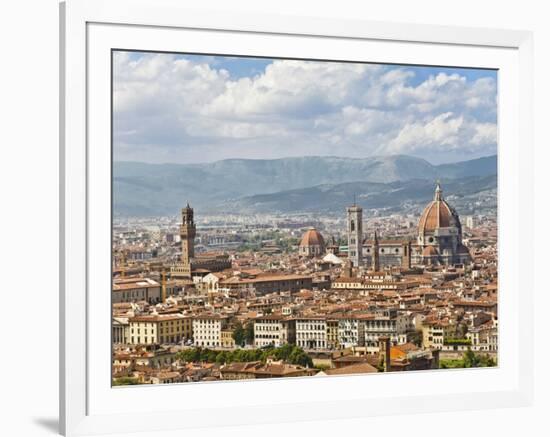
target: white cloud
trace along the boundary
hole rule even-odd
[[[203,56],[198,62],[167,54],[146,54],[136,57],[120,52],[114,56],[115,159],[191,161],[205,161],[236,157],[268,157],[331,154],[345,156],[368,156],[374,154],[404,153],[444,160],[446,156],[480,156],[496,152],[496,82],[491,76],[469,81],[464,75],[440,72],[421,81],[415,80],[415,74],[412,68],[366,64],[312,62],[277,60],[267,66],[261,73],[235,79],[215,62]]]

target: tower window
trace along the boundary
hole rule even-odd
[[[355,223],[352,219],[350,226],[352,232],[356,231],[355,230]]]

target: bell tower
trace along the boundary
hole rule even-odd
[[[362,234],[362,208],[358,206],[355,204],[347,208],[347,222],[348,244],[348,259],[352,262],[354,267],[359,267],[362,263]]]
[[[187,202],[186,207],[182,209],[182,223],[180,227],[180,233],[182,249],[181,261],[184,269],[188,271],[190,278],[191,274],[191,261],[194,256],[194,241],[196,234],[196,228],[193,216],[193,210]]]

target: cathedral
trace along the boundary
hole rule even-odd
[[[418,226],[417,247],[421,264],[429,265],[434,264],[443,264],[448,265],[469,263],[471,260],[470,254],[467,248],[462,242],[462,229],[459,217],[457,213],[443,198],[442,190],[438,182],[434,196],[434,200],[427,205],[422,214]]]
[[[395,266],[408,269],[413,265],[443,265],[466,264],[472,261],[467,247],[462,244],[462,229],[459,217],[455,210],[444,200],[441,185],[437,183],[433,200],[425,208],[419,220],[416,241],[405,239],[379,239],[375,231],[372,239],[364,239],[362,232],[362,209],[355,205],[347,207],[348,258],[354,266],[367,266],[370,270],[378,271],[387,266]]]

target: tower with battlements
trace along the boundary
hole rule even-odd
[[[193,207],[192,209],[188,202],[186,207],[181,210],[182,217],[182,222],[180,226],[180,235],[182,247],[181,260],[180,264],[172,272],[173,276],[180,277],[191,278],[191,263],[194,256],[194,241],[196,234],[196,228],[193,216]]]

